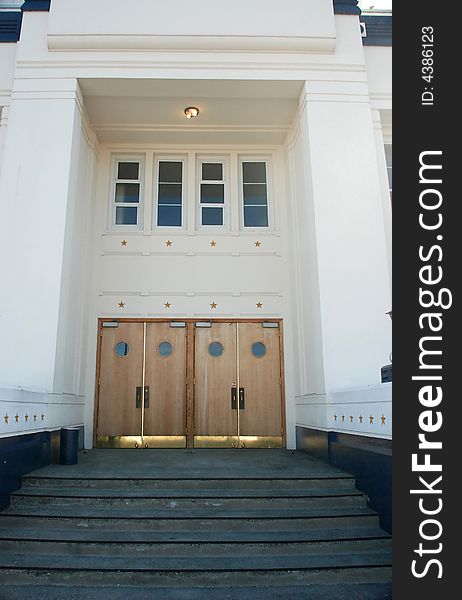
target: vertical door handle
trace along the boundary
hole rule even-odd
[[[241,410],[245,409],[245,388],[241,387],[243,388],[239,388],[239,409]]]
[[[236,409],[237,411],[237,388],[235,387],[231,387],[231,409]]]
[[[137,387],[136,388],[135,402],[136,408],[141,408],[141,398],[142,394],[141,393],[141,386]]]
[[[144,408],[149,408],[149,386],[145,386],[144,389]],[[141,388],[140,389],[141,391]]]

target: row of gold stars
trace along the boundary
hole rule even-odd
[[[8,414],[4,414],[4,421],[7,425],[8,424],[10,418]],[[14,417],[16,423],[18,423],[20,418],[18,414],[17,413]],[[33,417],[34,422],[36,422],[38,418],[38,415],[34,414]],[[29,418],[29,416],[27,413],[24,417],[25,421],[28,422]],[[42,414],[41,417],[41,421],[43,421],[46,415]]]
[[[165,241],[165,243],[166,247],[172,247],[173,245],[173,241],[169,240]],[[120,242],[121,246],[125,247],[128,245],[128,241],[124,239]],[[212,247],[216,247],[217,245],[217,241],[215,240],[211,240],[210,242],[210,246]],[[262,242],[257,240],[254,243],[256,247],[260,247],[262,246]]]
[[[219,305],[215,302],[211,302],[213,303],[210,303],[210,308],[213,309],[217,309]],[[118,307],[122,309],[125,308],[126,304],[125,302],[121,301],[118,303]],[[172,304],[169,302],[165,302],[164,305],[165,309],[169,309],[172,308]],[[264,305],[260,302],[256,302],[256,308],[260,310],[263,306]]]
[[[386,419],[386,417],[382,414],[380,418],[381,418],[381,426],[385,425]],[[375,416],[371,415],[367,418],[369,418],[369,423],[372,424],[374,423],[374,417]],[[359,422],[362,424],[363,421],[365,417],[364,418],[361,414],[358,418]],[[354,419],[354,418],[351,414],[349,417],[350,423],[353,423]],[[341,415],[341,423],[345,422],[345,415]],[[336,422],[337,421],[339,417],[338,415],[334,415],[333,418]]]

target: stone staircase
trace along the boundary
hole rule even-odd
[[[129,455],[120,455],[125,468],[91,469],[91,464],[72,467],[49,466],[24,478],[22,488],[13,494],[10,507],[0,514],[0,598],[11,600],[70,599],[77,598],[115,600],[129,597],[184,600],[201,599],[275,599],[384,600],[391,597],[391,539],[378,525],[378,517],[367,505],[365,496],[356,490],[354,477],[297,453],[284,451],[221,451],[223,464],[213,455],[211,468],[207,468],[206,451],[195,451],[199,458],[190,457],[183,451],[142,451],[131,456],[151,455],[160,463],[146,471],[134,468],[129,478]],[[175,453],[181,465],[173,470],[162,464],[162,452],[173,464]],[[252,469],[252,453],[259,458]],[[226,461],[226,452],[235,466]],[[104,460],[105,449],[98,455]],[[277,458],[271,466],[272,455]]]

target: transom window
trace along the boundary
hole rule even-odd
[[[157,226],[166,227],[182,227],[183,223],[183,161],[167,160],[158,160],[158,167],[157,204]]]
[[[266,161],[246,161],[241,161],[242,169],[242,187],[243,209],[243,223],[245,228],[264,227],[268,227],[268,201],[267,178],[267,165]]]
[[[140,160],[127,160],[115,160],[115,176],[113,190],[113,214],[112,218],[114,226],[126,226],[139,227],[141,224],[141,213],[140,209],[141,203],[142,171],[142,164]]]
[[[113,154],[111,165],[111,179],[108,212],[108,225],[114,229],[137,229],[146,232],[167,228],[191,232],[195,231],[222,233],[256,229],[273,228],[276,211],[272,205],[273,196],[271,159],[270,155],[241,154],[230,149],[227,154],[224,150],[213,154],[195,152],[159,153],[152,151]],[[391,177],[391,160],[388,171]]]
[[[226,197],[225,180],[225,163],[222,161],[204,161],[199,162],[199,222],[200,226],[224,227],[225,223],[225,201]]]

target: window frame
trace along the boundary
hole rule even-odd
[[[114,230],[139,230],[143,229],[144,213],[145,185],[145,155],[135,154],[113,154],[111,158],[111,180],[109,194],[110,194],[109,213],[109,220],[110,228]],[[117,183],[139,183],[139,201],[136,203],[126,203],[116,202],[116,191]],[[137,224],[117,224],[116,219],[117,207],[137,207]],[[138,180],[118,179],[118,165],[121,163],[138,163],[139,167]]]
[[[229,208],[230,203],[229,182],[230,176],[229,157],[221,155],[206,156],[202,155],[196,155],[196,224],[196,229],[204,231],[216,230],[217,231],[228,231],[230,227]],[[201,184],[223,184],[224,188],[224,200],[223,204],[217,203],[201,203]],[[202,223],[202,208],[222,208],[223,212],[223,225],[207,225]],[[221,181],[217,180],[202,180],[202,166],[204,163],[217,164],[222,164],[223,168],[223,178]]]
[[[187,156],[183,155],[159,155],[154,156],[153,194],[153,207],[152,226],[153,230],[159,230],[166,231],[170,230],[177,231],[181,231],[187,228],[186,218],[187,214],[187,186],[188,182],[187,171]],[[181,199],[181,225],[161,225],[158,223],[159,193],[159,166],[160,162],[182,162]]]
[[[238,158],[238,174],[239,196],[239,207],[240,231],[255,232],[261,232],[272,231],[274,228],[273,203],[272,198],[272,166],[271,157],[267,155],[257,155],[253,156],[249,155],[240,155]],[[265,163],[266,180],[267,212],[268,225],[264,226],[245,226],[244,197],[243,164],[248,162]]]

